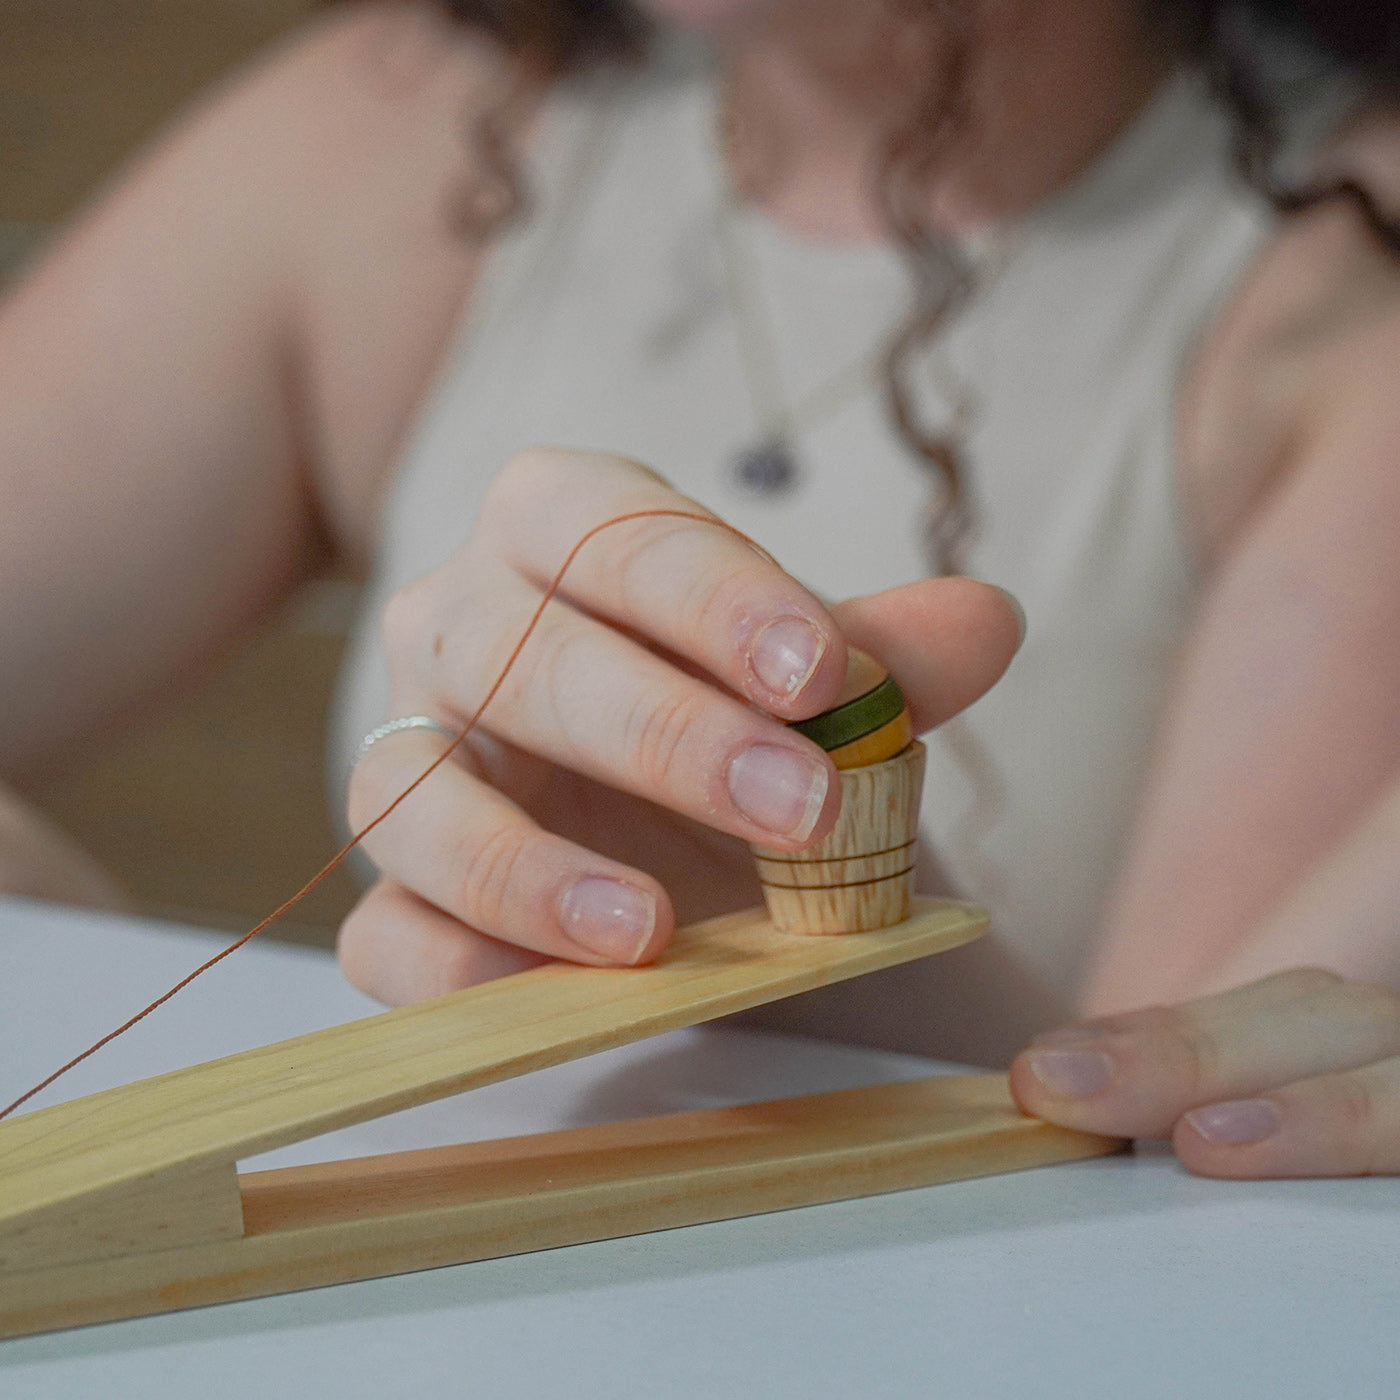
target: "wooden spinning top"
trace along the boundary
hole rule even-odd
[[[872,657],[851,648],[845,685],[836,705],[826,712],[791,726],[824,748],[839,770],[843,800],[835,829],[823,840],[797,853],[752,846],[771,921],[782,932],[816,934],[863,932],[897,924],[909,916],[925,756],[924,746],[913,738],[910,717],[897,683]]]

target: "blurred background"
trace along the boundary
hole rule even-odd
[[[331,689],[358,591],[355,579],[333,577],[318,581],[214,677],[209,686],[157,722],[90,753],[76,754],[69,769],[26,792],[121,878],[141,912],[230,928],[246,927],[302,884],[336,846],[323,781],[323,727]],[[204,88],[311,11],[313,0],[0,0],[0,279],[8,279],[135,149]],[[354,881],[341,870],[281,927],[281,936],[326,943],[355,896]]]

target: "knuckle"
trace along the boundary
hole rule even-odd
[[[463,553],[446,566],[402,586],[388,597],[379,615],[382,646],[391,676],[469,699],[503,664],[515,639],[509,629],[514,615],[503,606],[490,576],[476,557]]]
[[[695,547],[696,532],[707,528],[690,519],[662,517],[636,521],[623,528],[612,544],[610,567],[620,604],[643,614],[655,606],[659,580],[664,580],[670,610],[686,628],[707,623],[711,593],[724,587],[726,580],[705,566],[705,546]],[[689,503],[678,498],[676,509],[688,508]]]
[[[627,523],[614,532],[610,544],[609,572],[615,580],[619,600],[629,607],[640,608],[655,596],[656,574],[647,568],[651,560],[678,532],[680,522],[667,519],[650,519]]]
[[[527,864],[527,855],[533,844],[531,827],[521,822],[506,822],[495,827],[485,839],[469,846],[464,844],[453,855],[455,870],[453,881],[459,911],[464,912],[469,923],[489,929],[499,928],[503,911],[512,904]]]
[[[590,723],[590,709],[579,681],[588,675],[590,667],[587,644],[579,634],[566,627],[558,628],[546,614],[530,645],[517,654],[501,699],[505,704],[514,704],[527,697],[540,709],[541,719],[581,752],[588,752],[596,743],[596,731]],[[493,674],[498,674],[506,659],[503,655],[498,665],[493,662]]]
[[[736,619],[760,619],[773,614],[771,599],[761,595],[773,593],[770,585],[765,591],[765,579],[757,577],[754,569],[729,567],[721,571],[703,570],[698,573],[682,602],[682,615],[689,618],[700,635],[723,637],[734,633]]]
[[[392,593],[383,606],[380,617],[380,637],[391,671],[399,672],[407,668],[420,652],[423,638],[431,631],[435,607],[431,575],[413,581]]]
[[[1181,1056],[1181,1069],[1186,1079],[1187,1090],[1193,1098],[1211,1094],[1222,1079],[1222,1054],[1219,1041],[1202,1027],[1188,1024],[1179,1028],[1178,1033]]]
[[[1372,982],[1359,981],[1347,983],[1347,995],[1356,1011],[1388,1047],[1400,1046],[1400,993],[1388,985]]]
[[[1400,1046],[1400,996],[1393,988],[1379,983],[1349,980],[1332,971],[1318,967],[1306,967],[1279,974],[1278,981],[1304,1010],[1339,1019],[1372,1046],[1377,1054],[1390,1053]]]
[[[675,492],[674,484],[660,472],[649,464],[633,458],[623,457],[617,459],[619,466],[625,471],[642,478],[642,485],[658,485],[668,491]]]
[[[1323,1093],[1329,1114],[1336,1130],[1332,1138],[1352,1159],[1363,1155],[1372,1141],[1379,1116],[1379,1107],[1366,1079],[1354,1073],[1329,1075],[1318,1081],[1318,1087]]]
[[[355,765],[349,775],[346,797],[347,820],[352,831],[359,832],[378,816],[386,804],[383,798],[384,783],[376,776],[382,766],[382,759],[376,763],[375,750],[386,746],[376,745]]]
[[[520,499],[539,499],[540,475],[553,469],[565,454],[559,449],[544,447],[529,447],[514,453],[492,479],[483,496],[478,519],[495,524],[514,517]]]
[[[666,696],[644,695],[635,700],[626,718],[624,728],[624,750],[636,775],[645,786],[654,790],[668,790],[685,776],[679,772],[693,731],[699,719],[699,707],[692,697],[683,694]]]
[[[1220,1043],[1201,1020],[1191,1014],[1189,1007],[1152,1007],[1142,1013],[1141,1028],[1148,1038],[1150,1056],[1169,1069],[1179,1091],[1193,1100],[1208,1095],[1220,1080],[1223,1056]]]

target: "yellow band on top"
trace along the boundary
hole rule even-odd
[[[892,758],[908,746],[914,737],[909,713],[907,709],[879,728],[849,743],[828,751],[828,755],[839,770],[872,765]]]

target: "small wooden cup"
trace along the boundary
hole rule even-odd
[[[787,852],[752,846],[769,913],[775,927],[786,933],[833,934],[868,931],[897,924],[909,916],[925,759],[925,746],[916,739],[896,756],[881,763],[841,770],[842,803],[836,827],[824,840],[802,851]]]

